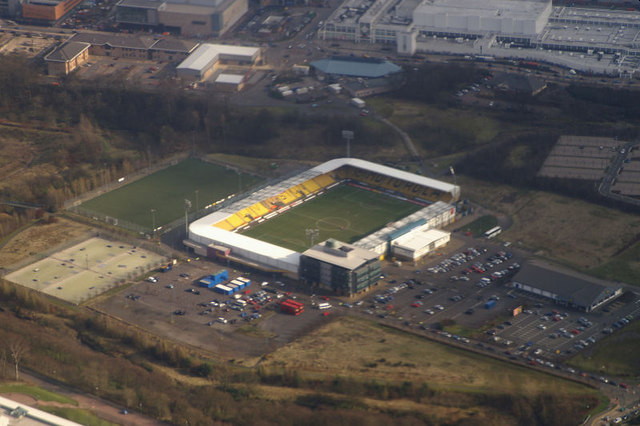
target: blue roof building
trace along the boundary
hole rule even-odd
[[[383,77],[400,72],[402,68],[390,62],[383,59],[373,58],[347,57],[332,57],[332,58],[317,60],[309,64],[317,71],[324,74],[336,76],[341,76],[367,78],[376,78]]]

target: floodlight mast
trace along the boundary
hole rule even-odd
[[[306,235],[310,240],[310,246],[313,246],[316,238],[318,238],[320,230],[317,228],[308,228],[304,230]]]
[[[346,151],[347,149],[346,157],[349,158],[351,157],[351,140],[353,140],[354,136],[354,132],[349,130],[343,130],[342,132],[342,136],[346,141]]]
[[[188,238],[189,229],[188,216],[188,212],[191,207],[191,201],[187,199],[184,200],[185,204],[185,231]]]

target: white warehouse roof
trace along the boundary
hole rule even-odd
[[[413,251],[417,251],[450,235],[451,233],[435,229],[430,229],[425,231],[413,232],[408,233],[400,237],[393,242],[393,245]]]
[[[232,59],[239,59],[252,62],[260,52],[260,47],[251,47],[227,45],[203,43],[190,55],[178,65],[177,70],[186,69],[202,72],[219,60]]]
[[[244,78],[244,76],[243,75],[231,74],[221,74],[215,79],[215,83],[226,84],[233,84],[237,85],[242,83]]]
[[[177,70],[193,70],[201,73],[202,72],[218,60],[219,54],[214,45],[208,44],[202,44],[184,60],[177,66]]]

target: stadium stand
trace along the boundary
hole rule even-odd
[[[380,174],[373,171],[356,168],[349,166],[345,166],[335,170],[335,176],[340,180],[349,180],[398,193],[410,199],[417,199],[430,202],[445,201],[450,198],[450,194],[418,184],[393,177]]]

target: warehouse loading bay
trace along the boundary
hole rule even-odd
[[[588,314],[556,305],[549,300],[517,290],[509,286],[510,279],[527,257],[519,250],[506,247],[494,240],[478,239],[455,233],[449,245],[435,255],[425,258],[419,265],[386,263],[383,278],[373,289],[355,299],[340,298],[320,292],[311,293],[310,289],[293,280],[240,269],[198,258],[179,263],[167,272],[154,272],[151,279],[147,279],[96,305],[97,309],[165,336],[235,358],[259,356],[274,350],[337,316],[353,315],[367,318],[443,341],[523,362],[555,368],[566,358],[614,333],[627,322],[640,316],[640,300],[636,294],[616,300]],[[224,269],[228,271],[230,280],[240,277],[248,278],[253,282],[239,294],[245,299],[255,297],[259,302],[240,308],[231,304],[233,297],[220,294],[199,285],[198,280]],[[305,305],[305,311],[296,317],[280,312],[279,301],[292,298]],[[485,272],[463,272],[479,262],[485,267]],[[457,335],[446,331],[446,324],[455,324],[461,332]],[[329,309],[316,309],[319,303],[329,303]],[[513,310],[522,306],[519,315],[513,316]],[[502,278],[491,279],[496,273],[502,272]]]

